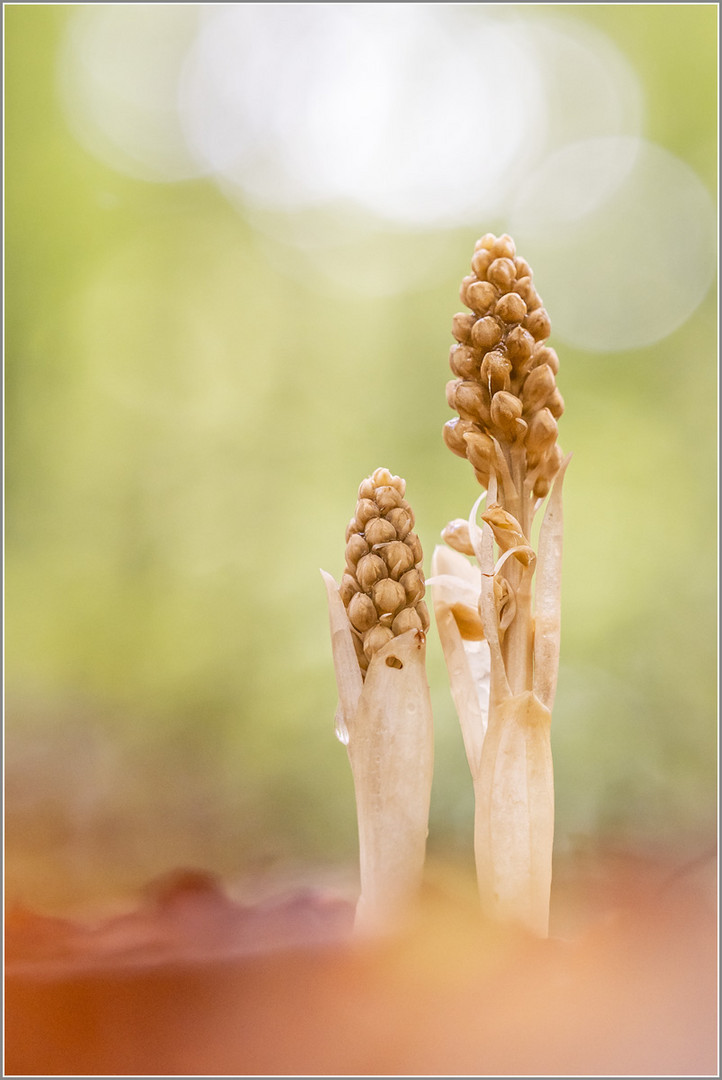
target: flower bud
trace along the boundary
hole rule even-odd
[[[376,624],[364,637],[364,652],[369,661],[373,658],[373,655],[386,645],[394,636],[391,628]]]
[[[367,670],[369,661],[364,652],[363,641],[360,635],[353,630],[351,635],[358,663],[363,672]]]
[[[352,597],[347,609],[349,620],[354,627],[359,631],[363,633],[372,627],[377,621],[377,611],[371,598],[362,592],[356,592]]]
[[[495,309],[495,315],[500,318],[506,323],[519,323],[524,319],[527,314],[527,308],[522,298],[516,292],[511,292],[501,297],[497,303]]]
[[[362,557],[359,561],[356,570],[356,578],[361,588],[364,592],[368,592],[376,582],[388,576],[388,571],[386,563],[378,554],[370,553]]]
[[[556,419],[560,418],[564,411],[564,400],[557,387],[555,388],[547,401],[547,406],[552,414]]]
[[[531,276],[526,275],[517,279],[514,289],[521,297],[527,306],[527,310],[531,310],[540,305],[540,300],[533,284]]]
[[[546,364],[542,364],[529,372],[522,388],[521,395],[525,413],[532,413],[545,406],[556,385],[554,375],[550,367]]]
[[[397,636],[411,629],[423,630],[422,621],[417,611],[413,608],[403,608],[396,616],[393,621],[391,627],[393,635]]]
[[[392,509],[401,505],[403,501],[403,496],[396,488],[390,485],[384,485],[376,489],[375,497],[375,501],[382,514],[386,514]]]
[[[474,315],[466,313],[458,313],[454,315],[452,322],[452,332],[457,341],[465,345],[469,340],[472,328],[476,320]]]
[[[401,577],[400,582],[404,589],[407,605],[413,605],[422,599],[425,593],[425,586],[423,577],[418,569],[411,569]]]
[[[558,434],[558,425],[548,408],[542,408],[532,416],[530,420],[525,442],[528,451],[538,454],[543,452],[556,441]]]
[[[493,255],[487,248],[479,247],[475,252],[471,262],[472,269],[479,279],[484,279],[486,275],[489,266],[493,260]]]
[[[474,467],[474,473],[478,482],[484,489],[488,489],[490,481],[490,469],[478,468]]]
[[[414,564],[413,553],[405,543],[400,540],[395,540],[379,548],[378,553],[384,564],[385,569],[392,578],[397,580],[407,571],[413,568]]]
[[[474,322],[471,332],[471,342],[475,348],[487,351],[492,348],[500,342],[502,338],[502,330],[497,320],[492,316],[487,316]]]
[[[463,438],[464,433],[473,429],[474,425],[468,421],[455,417],[444,424],[442,431],[444,441],[449,449],[458,456],[466,459],[466,445]]]
[[[394,526],[387,520],[381,517],[377,517],[369,521],[364,530],[366,540],[372,548],[376,545],[388,542],[396,539],[396,532]]]
[[[503,233],[500,237],[495,237],[491,246],[491,250],[497,258],[504,257],[513,260],[515,255],[515,243],[511,236]]]
[[[533,350],[532,367],[540,366],[543,364],[547,364],[555,375],[559,372],[559,361],[557,353],[553,348],[543,345],[537,344]]]
[[[339,593],[345,606],[348,607],[353,596],[359,591],[359,587],[354,577],[348,573],[344,573],[339,588]]]
[[[517,397],[510,393],[503,391],[498,391],[491,400],[491,418],[494,425],[508,438],[512,439],[516,437],[518,430],[516,424],[522,413],[522,404]]]
[[[492,439],[487,433],[478,431],[471,431],[464,436],[467,449],[467,457],[473,467],[487,472],[494,457],[494,447]]]
[[[486,233],[475,242],[475,252],[481,249],[485,249],[491,252],[497,239],[494,233]]]
[[[547,454],[542,469],[552,479],[555,477],[562,463],[563,455],[561,448],[555,443],[549,450]]]
[[[375,608],[379,615],[390,613],[396,613],[406,600],[405,588],[401,583],[390,578],[383,578],[372,587],[371,594]]]
[[[551,488],[553,480],[542,475],[540,475],[535,481],[533,489],[533,494],[535,498],[544,498],[549,492]]]
[[[449,547],[466,555],[473,556],[475,552],[470,540],[469,525],[467,520],[459,518],[449,522],[441,532],[441,537]]]
[[[477,382],[463,381],[456,385],[454,397],[454,405],[462,420],[474,422],[483,421],[484,415],[488,415],[488,410],[482,389]]]
[[[447,381],[445,389],[445,393],[447,405],[452,409],[456,409],[456,391],[463,381],[460,378]]]
[[[512,365],[509,358],[500,351],[490,351],[485,355],[480,368],[480,380],[488,390],[491,397],[499,390],[509,390]]]
[[[363,530],[368,522],[374,518],[379,516],[380,511],[373,499],[369,498],[360,498],[357,504],[355,517],[356,525],[356,531]]]
[[[388,521],[393,525],[399,540],[404,540],[414,525],[414,518],[410,508],[406,506],[400,506],[389,511],[386,515]]]
[[[458,343],[451,347],[449,361],[452,372],[457,376],[465,379],[473,376],[478,367],[478,356],[469,346],[465,346]]]
[[[530,333],[518,324],[510,330],[506,339],[506,347],[508,356],[514,368],[518,371],[522,369],[531,358],[534,345],[534,340]]]
[[[489,281],[476,281],[466,289],[466,302],[468,306],[472,308],[477,315],[487,315],[497,301],[498,292]]]
[[[421,621],[422,630],[426,632],[430,625],[430,619],[428,609],[426,603],[423,601],[419,601],[416,605],[415,609]]]
[[[563,460],[563,455],[561,449],[557,443],[554,443],[545,454],[539,469],[539,474],[533,488],[533,492],[536,497],[544,497],[549,491]]]
[[[418,566],[422,561],[423,557],[423,553],[419,537],[414,532],[410,532],[406,538],[405,542],[411,550],[414,560],[414,566]]]
[[[397,475],[389,474],[389,479],[387,482],[390,486],[395,487],[403,497],[406,491],[406,483],[405,479]]]
[[[477,282],[477,278],[473,273],[462,278],[459,294],[461,301],[469,307],[473,306],[468,302],[468,290],[470,286]]]
[[[348,566],[353,569],[356,565],[361,557],[365,555],[369,552],[369,546],[362,535],[356,532],[350,536],[346,546],[346,561]]]
[[[398,487],[400,484],[405,487],[405,482],[401,478],[390,473],[388,469],[381,467],[375,470],[371,477],[376,489],[386,485],[390,485]]]
[[[528,545],[528,541],[525,537],[517,519],[500,505],[495,503],[488,507],[481,517],[492,529],[495,539],[501,550],[505,551],[512,547],[523,545]]]
[[[551,322],[545,308],[541,307],[529,313],[524,320],[524,325],[537,341],[543,341],[551,334]]]
[[[512,260],[508,258],[502,257],[494,260],[490,265],[487,272],[487,280],[504,292],[509,290],[514,282],[516,277],[516,268]]]

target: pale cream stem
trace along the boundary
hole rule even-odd
[[[506,923],[517,924],[542,937],[548,936],[554,824],[554,791],[550,736],[551,713],[533,694],[528,692],[501,699],[492,694],[479,776],[474,780],[475,802],[475,856],[480,897],[483,909],[491,917]]]
[[[502,646],[502,653],[511,693],[516,694],[532,689],[534,633],[532,615],[532,590],[531,585],[532,573],[520,565],[517,560],[510,560],[504,570],[516,597],[516,614],[505,634]]]
[[[521,489],[516,482],[510,465],[510,460],[507,459],[508,449],[506,445],[502,446],[497,439],[493,438],[494,447],[496,452],[495,459],[498,470],[498,480],[501,491],[501,497],[499,501],[503,503],[504,507],[518,519],[520,510],[520,493]],[[496,493],[493,498],[489,494],[489,503],[497,499]],[[513,466],[513,457],[511,462]]]
[[[519,514],[516,515],[525,536],[531,538],[531,531],[534,515],[535,500],[527,483],[528,477],[526,465],[526,457],[524,448],[520,446],[515,446],[513,452],[515,466],[515,474],[519,495]]]
[[[526,517],[526,501],[524,489],[524,481],[526,473],[526,467],[525,452],[523,447],[516,442],[509,450],[511,462],[511,473],[516,491],[516,496],[513,507],[509,505],[504,506],[519,521],[523,533],[528,536],[528,531]]]
[[[516,598],[516,614],[504,637],[501,647],[511,692],[515,694],[532,688],[533,664],[533,633],[531,575],[525,572],[517,560],[512,559],[499,571],[506,579]],[[503,494],[503,508],[519,521],[524,535],[528,535],[529,506],[524,494],[525,452],[520,445],[502,446],[495,440],[498,458],[502,458],[507,466],[501,487]]]
[[[363,934],[396,929],[417,898],[423,874],[434,756],[431,705],[425,667],[425,634],[418,630],[410,630],[388,642],[374,654],[369,666],[358,708],[349,730],[348,752],[354,780],[359,834],[361,894],[357,908],[355,930]]]
[[[478,526],[474,522],[474,529],[470,530],[481,572],[481,587],[479,609],[486,639],[489,645],[491,662],[491,686],[501,696],[508,696],[511,692],[507,677],[504,659],[500,641],[493,585],[494,581],[494,538],[491,526],[485,522],[480,534]],[[489,491],[489,499],[495,498],[496,493],[496,477],[492,474],[493,478],[490,482]]]
[[[533,629],[532,624],[532,596],[530,579],[516,560],[510,560],[501,571],[515,595],[517,608],[516,616],[507,631],[501,646],[507,675],[512,693],[517,693],[532,688]],[[495,438],[496,457],[503,465],[501,488],[503,508],[517,518],[526,536],[528,516],[524,492],[525,453],[521,445],[501,445]]]
[[[561,595],[561,573],[563,530],[563,516],[562,487],[565,473],[572,455],[567,455],[554,482],[540,530],[535,605],[536,626],[534,640],[534,693],[550,711],[553,705],[556,689],[560,649],[561,623],[560,599]]]

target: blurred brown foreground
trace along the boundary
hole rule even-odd
[[[321,891],[293,892],[257,904],[238,904],[211,875],[184,870],[153,883],[134,911],[90,924],[12,908],[6,916],[6,1075],[625,1075],[717,1075],[717,921],[714,859],[710,857],[698,873],[610,858],[581,884],[561,881],[558,905],[572,932],[541,941],[491,927],[480,920],[471,884],[447,870],[432,873],[421,908],[401,934],[369,944],[350,941],[353,906],[347,898]],[[585,891],[587,919],[571,919]]]

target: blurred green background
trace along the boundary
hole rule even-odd
[[[345,531],[360,480],[380,464],[405,477],[427,563],[444,524],[467,511],[478,491],[471,470],[442,445],[451,320],[477,235],[511,231],[549,309],[566,405],[559,442],[575,455],[566,483],[562,662],[553,726],[559,855],[604,843],[632,850],[701,850],[713,835],[716,817],[716,241],[717,5],[11,5],[6,5],[6,861],[8,897],[48,908],[135,888],[153,874],[185,863],[239,878],[354,872],[356,814],[348,761],[332,730],[336,696],[320,567],[341,574]],[[434,856],[472,865],[473,794],[440,650],[432,625],[427,667],[435,711],[436,755],[429,848]],[[613,156],[609,175],[589,162],[617,137],[648,170]],[[573,199],[582,191],[597,198],[593,227]]]

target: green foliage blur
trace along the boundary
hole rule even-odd
[[[332,736],[336,696],[320,567],[341,574],[346,527],[360,480],[380,464],[405,477],[427,561],[446,521],[466,514],[478,491],[471,470],[442,445],[450,324],[476,236],[508,229],[504,220],[480,221],[469,228],[405,230],[370,219],[362,259],[399,266],[397,288],[381,296],[354,287],[355,252],[341,249],[336,277],[305,274],[295,251],[261,234],[255,221],[204,178],[164,184],[130,178],[97,160],[73,137],[57,95],[56,62],[72,5],[6,5],[6,734],[7,868],[9,897],[49,907],[136,887],[152,875],[180,864],[208,867],[230,877],[334,871],[355,866],[356,826],[352,782],[344,749]],[[716,304],[712,289],[691,317],[669,337],[646,348],[600,355],[560,344],[561,446],[575,455],[566,482],[562,661],[553,729],[559,853],[601,842],[641,850],[704,846],[714,831],[716,764]],[[711,193],[716,189],[716,5],[601,5],[533,6],[536,19],[559,12],[604,31],[636,70],[645,95],[644,134],[691,165]],[[427,666],[435,712],[436,760],[429,845],[431,854],[472,865],[473,795],[440,647],[431,626]],[[404,269],[431,257],[443,267],[434,284],[403,286]]]

